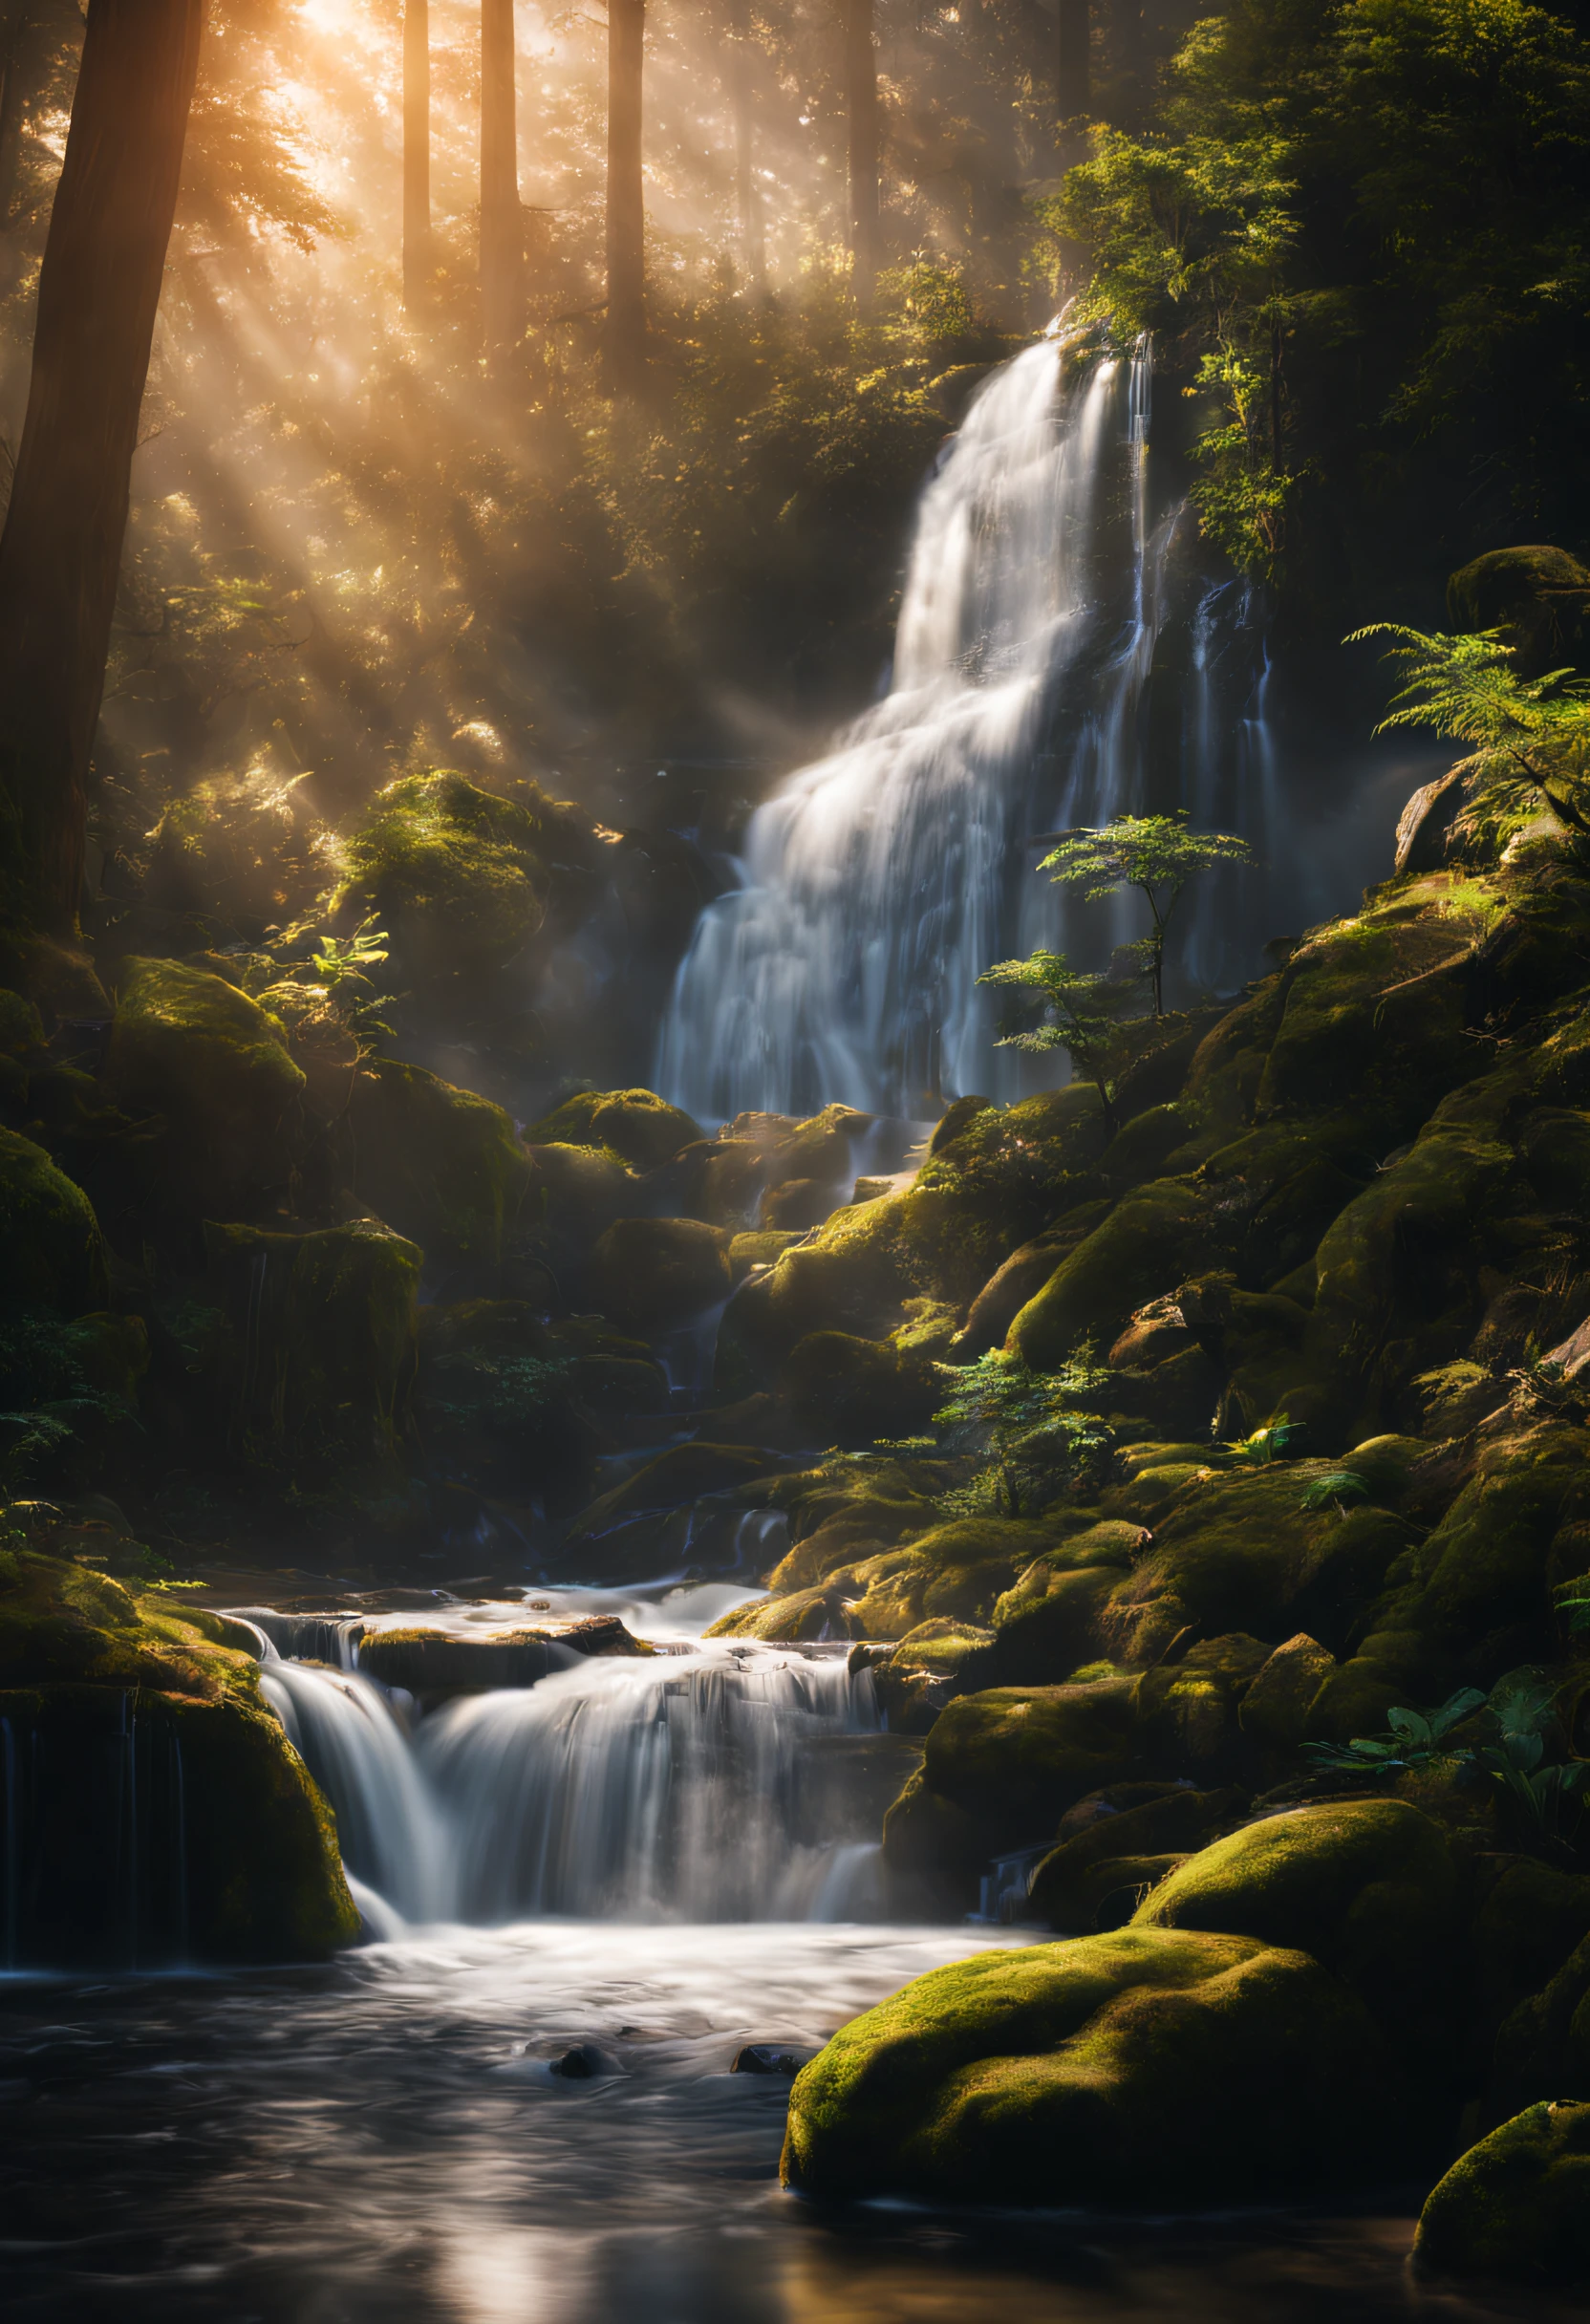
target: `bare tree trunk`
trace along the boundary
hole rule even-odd
[[[1059,0],[1057,33],[1057,116],[1064,160],[1074,159],[1080,148],[1078,126],[1091,109],[1090,44],[1090,0]]]
[[[758,291],[765,287],[765,248],[762,206],[754,171],[755,147],[751,57],[746,0],[730,0],[727,83],[734,135],[736,215],[743,267],[747,282]]]
[[[484,343],[488,361],[498,360],[524,336],[524,238],[518,178],[515,32],[513,0],[482,0],[480,278]]]
[[[644,0],[609,0],[609,96],[607,235],[608,287],[605,359],[607,385],[611,394],[627,394],[639,384],[645,362],[644,210],[642,161]]]
[[[879,179],[880,161],[880,121],[873,24],[873,0],[844,0],[845,70],[849,133],[849,239],[852,257],[852,288],[859,306],[870,307],[874,290],[880,257]]]
[[[423,307],[433,269],[430,169],[431,83],[428,29],[428,0],[403,0],[403,301],[411,315]]]
[[[0,549],[0,826],[22,901],[46,922],[74,924],[82,879],[88,767],[102,693],[128,508],[131,468],[196,74],[204,0],[91,0],[70,128],[42,262],[28,406]]]

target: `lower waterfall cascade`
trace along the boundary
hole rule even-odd
[[[998,1006],[976,981],[993,961],[1043,943],[1099,962],[1132,932],[1124,910],[1084,916],[1035,872],[1037,836],[1122,814],[1186,807],[1197,828],[1233,828],[1272,857],[1281,831],[1270,654],[1257,592],[1201,568],[1185,502],[1156,511],[1150,494],[1150,348],[1127,357],[1093,353],[1085,334],[1058,330],[999,369],[979,389],[921,497],[899,616],[891,688],[823,760],[791,775],[750,820],[738,884],[700,915],[658,1042],[656,1087],[706,1124],[750,1109],[803,1114],[833,1101],[911,1119],[974,1088],[1003,1099],[1022,1093],[1022,1065],[996,1045]],[[1239,981],[1246,938],[1232,874],[1190,903],[1171,947],[1178,974],[1201,990]]]
[[[845,1920],[875,1916],[878,1847],[860,1836],[802,1831],[802,1789],[822,1748],[880,1732],[870,1673],[849,1671],[845,1656],[809,1655],[734,1641],[636,1658],[575,1657],[534,1686],[461,1696],[417,1719],[410,1699],[353,1668],[290,1659],[268,1647],[260,1685],[334,1811],[346,1870],[369,1931],[386,1936],[405,1923],[499,1924],[551,1915],[637,1921]]]

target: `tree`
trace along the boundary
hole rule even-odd
[[[1162,1017],[1165,945],[1169,922],[1187,884],[1195,874],[1222,863],[1244,863],[1252,859],[1248,844],[1235,834],[1190,832],[1181,814],[1120,817],[1102,828],[1084,829],[1068,835],[1040,865],[1060,885],[1085,884],[1086,900],[1104,900],[1132,887],[1147,899],[1151,917],[1151,933],[1131,948],[1141,959],[1151,988],[1153,1015]]]
[[[852,286],[858,303],[865,308],[870,304],[880,262],[880,123],[872,0],[843,0],[845,49],[845,80],[849,136],[849,240],[852,258]]]
[[[728,0],[727,87],[733,122],[737,223],[746,278],[756,290],[765,286],[765,249],[761,203],[754,171],[754,124],[750,38],[746,0]]]
[[[524,237],[518,178],[514,0],[482,0],[480,273],[483,337],[488,359],[499,357],[522,336]]]
[[[1476,746],[1452,770],[1464,779],[1470,824],[1515,821],[1546,807],[1577,833],[1590,834],[1590,683],[1563,668],[1526,681],[1511,666],[1515,651],[1496,630],[1467,634],[1425,634],[1399,624],[1376,623],[1352,634],[1347,643],[1385,635],[1404,641],[1385,657],[1401,667],[1404,680],[1377,732],[1429,725],[1440,736]]]
[[[413,315],[422,305],[432,271],[430,169],[430,68],[427,0],[403,0],[403,294],[405,309]]]
[[[70,127],[41,269],[29,399],[0,549],[0,803],[12,877],[35,913],[54,925],[74,924],[82,879],[88,766],[100,702],[128,510],[131,467],[198,64],[204,0],[91,0]]]
[[[1040,948],[1029,959],[1010,959],[992,966],[978,978],[979,984],[1037,991],[1052,1021],[1032,1028],[1004,1032],[997,1044],[1042,1055],[1064,1049],[1077,1072],[1091,1082],[1098,1094],[1106,1126],[1112,1133],[1116,1126],[1113,1082],[1110,1069],[1115,1022],[1109,1009],[1119,1002],[1120,987],[1109,988],[1104,977],[1071,970],[1064,957]]]
[[[604,355],[607,386],[612,396],[630,393],[638,385],[645,362],[644,204],[642,149],[645,0],[609,0],[609,76],[607,231],[608,301]]]

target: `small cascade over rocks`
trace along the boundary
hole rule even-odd
[[[832,1800],[822,1764],[824,1746],[877,1732],[880,1723],[870,1672],[849,1672],[845,1659],[735,1642],[702,1643],[638,1660],[592,1658],[535,1685],[460,1697],[410,1728],[401,1695],[355,1671],[268,1656],[260,1685],[333,1806],[355,1898],[372,1937],[391,1936],[399,1921],[498,1924],[545,1915],[665,1921],[835,1920],[873,1916],[881,1905],[876,1845],[850,1830],[814,1830],[813,1799]]]
[[[1102,965],[1112,944],[1140,932],[1128,910],[1084,917],[1034,872],[1037,834],[1180,806],[1268,847],[1275,752],[1267,722],[1268,656],[1258,605],[1246,585],[1198,570],[1185,505],[1153,509],[1148,462],[1152,355],[1146,344],[1130,358],[1091,354],[1085,334],[1059,330],[997,371],[978,392],[920,503],[902,601],[891,689],[824,760],[794,774],[751,818],[738,887],[704,911],[679,972],[659,1044],[656,1086],[703,1123],[754,1111],[808,1113],[832,1101],[912,1119],[968,1090],[1016,1097],[1029,1069],[997,1046],[999,1002],[976,979],[993,961],[1044,943]],[[1204,986],[1240,980],[1247,934],[1213,882],[1176,931],[1175,965]]]

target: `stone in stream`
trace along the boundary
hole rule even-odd
[[[743,2044],[733,2058],[729,2070],[731,2074],[744,2074],[766,2077],[794,2076],[817,2054],[809,2049],[800,2050],[770,2043]]]
[[[558,2058],[550,2062],[548,2071],[561,2078],[583,2080],[613,2076],[623,2071],[618,2062],[591,2041],[585,2041],[571,2046]]]

